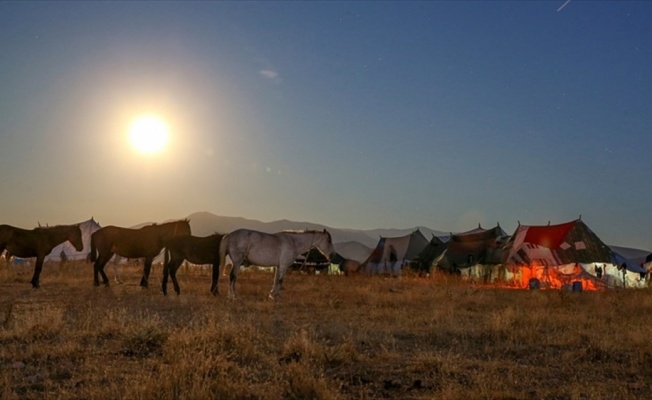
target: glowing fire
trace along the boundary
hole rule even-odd
[[[572,271],[565,270],[563,274],[558,268],[534,264],[535,265],[526,265],[514,266],[511,268],[513,272],[513,283],[520,288],[530,288],[530,283],[532,279],[536,278],[540,284],[540,289],[559,289],[571,287],[576,282],[581,283],[581,290],[595,291],[596,290],[605,290],[606,284],[589,274],[585,272],[581,265],[577,264],[574,266]]]

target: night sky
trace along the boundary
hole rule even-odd
[[[196,210],[268,221],[287,219],[355,229],[425,227],[452,232],[499,224],[511,234],[519,222],[528,225],[566,222],[581,217],[608,244],[652,249],[652,170],[649,153],[652,142],[652,2],[572,1],[520,2],[102,2],[0,2],[0,169],[2,173],[1,222],[31,229],[38,223],[60,224],[84,221],[92,216],[103,225],[132,225],[184,217]],[[131,148],[126,136],[131,121],[143,114],[155,114],[169,124],[170,141],[165,152],[142,156]]]

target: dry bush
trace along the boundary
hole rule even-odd
[[[523,291],[469,285],[458,278],[436,274],[427,278],[407,274],[400,278],[353,276],[317,276],[289,274],[279,302],[267,301],[273,275],[259,271],[243,272],[238,282],[239,300],[226,300],[228,278],[220,277],[220,296],[209,295],[210,270],[183,268],[178,272],[183,294],[164,297],[159,293],[160,267],[153,267],[150,289],[144,290],[137,285],[142,271],[139,266],[123,267],[124,284],[96,288],[92,286],[92,267],[84,262],[44,268],[41,290],[30,289],[31,271],[12,271],[10,266],[0,264],[0,398],[5,399],[215,399],[305,399],[370,398],[445,399],[473,398],[630,399],[645,397],[652,388],[652,345],[649,340],[649,327],[652,322],[652,299],[648,290],[625,290],[602,292]]]

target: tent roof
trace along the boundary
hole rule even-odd
[[[486,264],[499,264],[501,261],[501,249],[506,240],[507,236],[501,227],[499,225],[490,229],[483,229],[480,227],[463,233],[452,235],[448,243],[445,256],[440,261],[442,267],[455,269],[473,266],[479,263]]]
[[[397,260],[406,260],[410,261],[414,260],[429,243],[421,231],[418,229],[407,235],[389,238],[381,237],[376,247],[371,254],[363,264],[371,263],[379,263],[386,260],[389,260],[391,251],[394,251]]]
[[[535,226],[519,225],[505,247],[504,262],[508,264],[528,264],[536,262],[546,265],[561,265],[573,263],[611,262],[613,251],[605,244],[598,237],[582,220],[578,219],[573,221],[557,225]]]
[[[429,269],[435,259],[438,257],[446,250],[447,246],[448,237],[446,237],[446,241],[442,240],[442,238],[433,235],[431,240],[415,259],[418,264],[420,269],[425,270]]]
[[[627,270],[634,272],[641,273],[647,273],[646,269],[632,261],[627,259],[619,253],[614,252],[612,255],[612,263],[616,265],[620,265],[625,264]]]

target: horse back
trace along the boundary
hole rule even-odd
[[[221,241],[224,235],[219,234],[215,234],[206,237],[186,236],[176,236],[165,241],[165,247],[170,252],[171,258],[182,258],[196,264],[205,264],[219,262],[219,249]]]
[[[100,254],[115,253],[124,257],[133,258],[155,256],[160,252],[164,245],[162,239],[156,235],[138,229],[126,228],[114,226],[107,226],[98,230],[92,234],[91,239],[97,250]]]
[[[234,257],[246,260],[250,263],[262,266],[277,266],[284,254],[292,253],[293,249],[292,243],[283,233],[272,234],[256,231],[244,229],[240,229],[232,232],[228,235],[227,251],[233,260]]]
[[[8,239],[5,246],[9,252],[16,256],[23,258],[45,256],[59,243],[53,243],[50,239],[45,228],[38,228],[30,230],[14,227],[13,227],[7,225],[6,232],[10,232]]]
[[[0,225],[0,245],[3,246],[10,240],[13,235],[14,230],[20,228],[16,228],[10,225]]]

